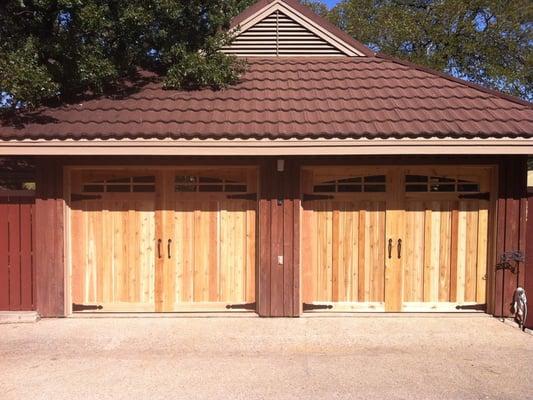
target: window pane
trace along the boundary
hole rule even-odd
[[[335,185],[318,185],[314,187],[314,192],[335,192]]]
[[[206,177],[199,177],[199,182],[202,183],[222,183],[222,179]]]
[[[195,185],[176,185],[175,187],[175,191],[178,192],[196,192],[197,190],[197,186]]]
[[[155,183],[155,176],[143,176],[139,177],[134,177],[133,180],[134,183]]]
[[[407,184],[409,185],[406,185],[406,192],[428,192],[427,185],[416,185],[410,184],[412,185]]]
[[[106,191],[111,193],[126,192],[130,192],[131,185],[107,185],[106,189],[108,189]]]
[[[129,178],[119,178],[107,180],[107,183],[130,183],[131,179],[131,178],[127,177]]]
[[[148,193],[155,192],[155,185],[134,185],[133,188],[133,192],[144,193]]]
[[[84,185],[83,190],[83,192],[96,193],[100,193],[104,192],[104,186],[102,185]]]
[[[364,178],[365,183],[369,182],[370,183],[384,183],[386,182],[386,178],[384,175],[381,175],[377,176],[368,176]]]
[[[451,184],[430,184],[430,188],[431,192],[455,192],[455,185]]]
[[[423,183],[428,181],[428,177],[427,176],[417,175],[407,175],[406,178],[406,182],[409,183]]]
[[[342,179],[337,182],[341,183],[362,183],[362,178],[360,177],[356,177],[352,178]]]
[[[479,192],[480,190],[479,185],[477,184],[458,184],[458,191],[461,192]]]
[[[175,182],[178,183],[195,183],[197,182],[197,178],[193,176],[176,176],[175,178]]]
[[[362,192],[362,186],[360,185],[339,185],[338,188],[338,192]]]
[[[199,186],[199,191],[202,192],[223,192],[223,186],[221,185],[202,185],[204,186]]]
[[[386,192],[386,186],[384,185],[366,185],[364,189],[365,192]]]

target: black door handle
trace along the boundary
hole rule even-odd
[[[158,254],[158,258],[161,258],[161,244],[162,240],[160,239],[158,239],[157,248]]]
[[[402,240],[400,239],[398,239],[397,251],[398,253],[398,259],[401,259],[402,244]]]
[[[170,239],[168,239],[167,246],[168,259],[171,259],[171,246],[172,240]]]
[[[392,254],[393,240],[391,239],[389,239],[388,244],[388,258],[390,259],[392,258]]]

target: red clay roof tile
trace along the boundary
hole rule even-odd
[[[256,138],[284,139],[295,138],[358,138],[447,137],[462,138],[485,137],[518,137],[533,138],[533,109],[530,104],[389,59],[375,57],[343,58],[297,58],[254,59],[250,61],[248,70],[237,85],[224,90],[173,91],[163,89],[159,82],[151,82],[122,98],[99,98],[76,104],[39,110],[24,116],[18,124],[4,122],[0,129],[0,140],[25,139],[194,138]]]

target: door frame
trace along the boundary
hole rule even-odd
[[[193,170],[207,170],[219,167],[241,169],[245,168],[254,169],[256,172],[255,176],[257,192],[260,193],[260,180],[259,165],[252,163],[236,164],[232,163],[224,164],[223,162],[210,164],[206,164],[186,163],[166,164],[161,165],[155,164],[129,164],[125,165],[107,164],[92,165],[88,164],[76,165],[71,164],[63,166],[62,179],[63,177],[63,185],[62,192],[65,205],[63,209],[64,229],[63,235],[64,239],[63,247],[64,251],[64,302],[65,316],[70,317],[74,315],[72,299],[72,246],[71,205],[72,183],[72,172],[77,171],[134,171],[153,172],[156,176],[156,209],[158,202],[157,177],[163,175],[161,172],[166,171]],[[256,215],[255,245],[256,249],[255,254],[255,297],[256,307],[252,310],[244,310],[224,309],[224,313],[259,312],[257,307],[259,295],[258,291],[259,289],[258,281],[259,271],[259,213],[257,210]],[[184,307],[183,310],[173,312],[174,314],[189,313],[197,313],[214,312],[209,310],[203,310],[199,307],[195,309]],[[131,314],[142,313],[157,314],[159,312],[136,311],[127,313]],[[107,314],[115,314],[113,310]],[[156,223],[156,234],[158,229]],[[162,188],[163,193],[166,188]],[[155,217],[157,221],[157,214]]]
[[[301,163],[300,168],[300,199],[303,200],[304,190],[304,173],[305,169],[322,168],[352,168],[356,170],[384,170],[389,171],[397,168],[402,169],[400,175],[404,175],[404,171],[409,168],[435,168],[439,169],[444,168],[460,168],[473,169],[486,168],[489,175],[488,180],[490,197],[488,209],[489,213],[488,224],[486,299],[484,312],[487,312],[487,307],[494,297],[495,268],[497,256],[496,250],[498,211],[497,204],[499,189],[499,164],[483,164],[443,163],[431,164],[423,163],[419,164],[406,162],[379,164],[330,163],[320,160],[315,163]],[[329,311],[321,307],[316,310],[306,310],[312,312],[348,312],[352,313],[382,311],[375,304],[357,305],[339,303],[335,310]],[[402,312],[472,312],[471,310],[452,310],[448,308],[436,306],[432,309],[428,309],[412,307]],[[303,237],[302,225],[303,213],[303,201],[300,205],[300,242],[299,246],[300,260],[302,248],[300,244]],[[303,278],[304,268],[301,264],[300,269],[300,294],[301,304],[303,304]],[[386,302],[386,281],[385,283],[385,292],[384,311],[388,313]],[[390,186],[389,178],[391,174],[387,174],[387,181]],[[385,268],[385,280],[389,269]],[[405,192],[401,201],[405,201]],[[387,215],[386,224],[389,219]],[[403,266],[401,272],[403,273]]]

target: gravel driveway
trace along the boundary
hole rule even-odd
[[[35,324],[0,325],[0,399],[129,399],[443,399],[533,399],[533,336],[485,315],[418,315],[384,316],[363,315],[359,316],[304,317],[299,319],[262,319],[254,317],[182,318],[78,318],[41,321]]]

